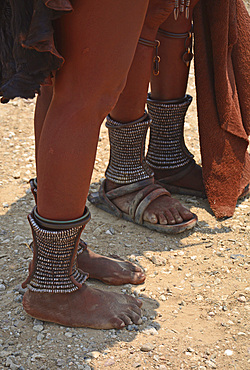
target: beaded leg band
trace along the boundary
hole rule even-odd
[[[151,121],[150,117],[146,113],[142,118],[132,122],[123,124],[115,121],[109,116],[107,117],[106,126],[109,131],[110,147],[110,155],[109,164],[105,174],[107,179],[120,184],[128,184],[153,177],[153,172],[148,166],[145,161],[145,144],[146,134]]]
[[[62,222],[45,219],[38,215],[36,206],[28,217],[29,222],[31,226],[33,235],[33,259],[29,276],[21,287],[26,287],[35,292],[60,293],[70,293],[80,288],[89,276],[77,268],[77,264],[76,260],[77,252],[80,236],[85,224],[89,221],[90,217],[89,209],[85,208],[85,212],[83,216],[76,220]]]
[[[37,205],[37,178],[30,179],[30,185],[31,191],[34,197],[35,202]],[[87,243],[86,243],[81,239],[80,239],[77,252],[77,255],[79,255],[84,252],[83,251],[87,249]],[[33,242],[32,242],[29,247],[32,251],[33,253]]]
[[[183,133],[184,127],[184,120],[186,112],[192,100],[191,96],[187,95],[182,99],[167,101],[159,101],[151,99],[150,94],[147,101],[148,107],[148,111],[152,119],[152,122],[150,130],[150,137],[149,146],[146,158],[146,161],[152,169],[173,169],[181,167],[192,161],[193,156],[185,146]]]

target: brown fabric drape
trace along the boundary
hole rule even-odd
[[[210,206],[216,217],[220,218],[232,216],[234,212],[237,200],[250,181],[250,159],[247,151],[248,139],[250,132],[250,74],[249,70],[250,62],[250,29],[249,16],[242,0],[200,0],[195,9],[194,20],[195,44],[195,70],[199,127],[203,174],[206,191]]]
[[[54,37],[53,21],[63,15],[73,10],[70,0],[0,0],[0,96],[2,96],[1,102],[6,103],[10,99],[17,97],[32,98],[40,91],[40,84],[50,84],[51,80],[52,72],[59,69],[64,62],[64,58],[60,55],[55,46]]]

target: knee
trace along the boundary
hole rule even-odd
[[[53,101],[58,107],[58,111],[64,114],[65,118],[69,120],[73,119],[83,123],[91,121],[94,125],[98,127],[115,106],[121,93],[125,86],[126,82],[126,78],[124,78],[112,83],[109,79],[97,82],[99,83],[94,83],[87,88],[86,89],[84,84],[79,86],[75,85],[73,90],[70,88],[64,89],[55,89]]]
[[[157,29],[158,29],[161,24],[166,20],[173,11],[174,10],[175,0],[150,0],[145,20],[145,24],[148,28]]]

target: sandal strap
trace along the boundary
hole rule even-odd
[[[141,224],[143,223],[143,215],[148,206],[155,200],[161,196],[164,195],[170,196],[170,193],[165,189],[161,187],[159,188],[157,188],[149,193],[140,203],[137,208],[135,214],[134,219],[136,223]]]
[[[157,189],[162,188],[162,186],[158,184],[152,184],[142,189],[136,194],[131,203],[129,209],[129,215],[133,217],[134,218],[138,206],[144,198],[150,194],[153,191]],[[170,193],[167,194],[170,195]]]

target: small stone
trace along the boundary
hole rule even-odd
[[[0,284],[0,291],[5,291],[6,289],[5,285],[4,284]]]
[[[113,235],[111,231],[109,230],[107,230],[106,233],[108,235]]]
[[[208,315],[212,317],[216,315],[215,314],[212,310],[211,312],[208,312]]]
[[[207,366],[213,369],[216,369],[216,365],[213,361],[207,360],[206,359],[205,363]]]
[[[145,344],[141,346],[140,350],[143,352],[148,352],[153,350],[155,346],[151,343],[145,343]]]
[[[129,331],[138,331],[139,329],[137,325],[133,324],[129,325],[125,328]]]
[[[88,353],[87,352],[87,356],[92,357],[90,358],[95,358],[95,359],[99,357],[101,354],[101,353],[97,351],[93,351]]]
[[[189,258],[193,261],[197,259],[197,256],[192,256]]]
[[[153,255],[151,259],[152,263],[156,265],[157,266],[165,266],[166,264],[166,259],[161,256],[157,255]]]
[[[40,332],[45,328],[41,325],[34,325],[33,328],[34,331]]]
[[[42,341],[44,338],[44,334],[40,333],[37,335],[37,341]]]
[[[238,297],[237,300],[242,303],[248,302],[247,301],[246,297],[242,295],[243,296]]]
[[[226,350],[225,350],[224,354],[228,356],[232,356],[233,355],[233,351],[228,349]]]
[[[188,346],[187,351],[192,353],[196,351],[192,348],[190,347],[189,347]]]
[[[153,327],[147,327],[143,330],[143,334],[144,333],[148,335],[157,335],[158,333],[158,331]]]
[[[24,295],[24,294],[27,290],[27,288],[23,289],[25,288],[22,288],[21,284],[19,284],[15,286],[13,290],[18,292],[23,295]],[[35,326],[35,322],[34,320],[34,324]]]
[[[141,365],[140,363],[134,363],[133,366],[134,368],[138,368],[142,366]]]
[[[245,256],[241,254],[232,254],[230,257],[230,258],[235,260],[239,258],[244,258]]]
[[[14,172],[13,175],[14,180],[15,179],[19,179],[20,177],[20,172]]]
[[[65,335],[66,337],[71,338],[72,338],[73,334],[70,332],[66,332]]]
[[[166,301],[166,299],[167,299],[165,295],[160,295],[159,298],[161,301]]]

